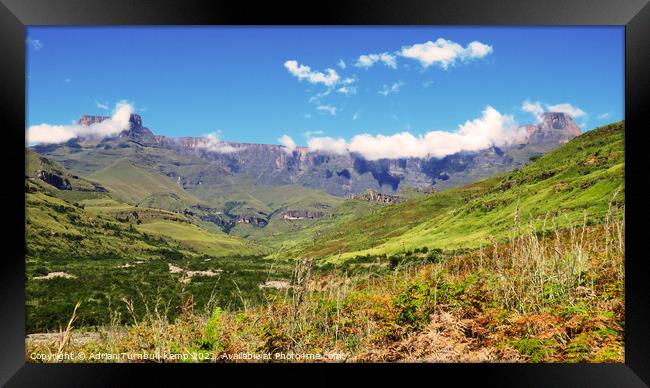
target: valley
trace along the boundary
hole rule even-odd
[[[547,112],[538,124],[526,126],[529,136],[525,143],[454,154],[445,157],[367,160],[359,155],[315,152],[299,147],[289,153],[283,146],[224,142],[215,144],[201,138],[171,138],[154,134],[137,114],[130,117],[130,129],[111,137],[73,139],[65,143],[37,145],[25,149],[27,334],[62,330],[75,310],[75,326],[81,331],[102,330],[128,337],[129,327],[151,336],[156,325],[170,331],[153,346],[169,351],[209,351],[214,356],[228,350],[306,351],[314,348],[340,351],[357,361],[385,361],[408,341],[433,341],[417,337],[437,327],[439,339],[460,341],[477,360],[619,360],[622,343],[621,312],[622,284],[624,189],[624,122],[614,123],[582,133],[569,115]],[[497,331],[475,335],[449,329],[458,324],[474,326],[483,319],[486,327],[549,314],[549,329],[517,332],[513,343],[505,341]],[[592,343],[598,340],[588,325],[598,325],[606,340],[590,354],[569,347],[576,338]],[[584,337],[549,337],[548,331],[559,330],[580,317]],[[222,335],[209,339],[203,328],[219,319]],[[83,116],[78,123],[88,125],[103,120],[102,116]],[[179,338],[173,332],[183,326],[195,339]],[[119,342],[95,344],[125,350],[129,345]],[[580,291],[604,296],[600,302],[581,296]],[[31,343],[44,352],[53,343]],[[590,237],[604,245],[585,243]],[[599,323],[586,318],[603,315]],[[257,328],[247,327],[254,320]]]

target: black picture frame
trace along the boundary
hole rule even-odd
[[[0,268],[0,384],[11,386],[120,386],[135,382],[136,375],[144,374],[149,385],[168,382],[174,377],[209,377],[213,383],[226,382],[223,374],[227,372],[239,376],[237,383],[268,382],[301,372],[309,372],[306,380],[282,379],[282,384],[342,383],[342,372],[355,371],[368,380],[395,378],[399,382],[418,374],[427,385],[450,381],[457,383],[477,382],[483,385],[562,386],[647,386],[650,382],[650,303],[645,299],[650,293],[644,246],[644,221],[648,219],[648,206],[643,202],[644,154],[644,132],[648,131],[646,110],[650,85],[650,7],[646,0],[557,0],[535,1],[509,0],[492,1],[470,0],[457,1],[387,0],[330,1],[325,3],[205,1],[143,0],[0,0],[0,18],[1,40],[0,93],[5,113],[2,117],[3,134],[7,140],[1,149],[3,188],[0,192],[5,209],[5,243],[2,250]],[[626,195],[627,251],[625,267],[626,275],[625,364],[441,364],[393,365],[384,364],[342,365],[102,365],[92,364],[40,365],[25,363],[24,268],[24,188],[25,72],[25,27],[32,25],[222,25],[232,25],[541,25],[624,25],[626,33],[625,47]]]

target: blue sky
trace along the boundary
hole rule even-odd
[[[457,131],[466,121],[481,118],[488,106],[520,124],[535,122],[534,114],[521,110],[525,101],[546,110],[559,105],[576,113],[575,119],[585,130],[624,118],[624,29],[620,27],[466,27],[286,27],[159,27],[101,27],[29,27],[27,39],[27,127],[39,124],[69,124],[83,114],[111,114],[117,102],[127,100],[143,118],[144,124],[156,133],[171,136],[196,136],[217,132],[220,139],[256,143],[275,143],[285,134],[299,145],[307,144],[308,136],[350,139],[357,134],[390,135],[405,131],[419,137],[432,130]],[[447,63],[425,50],[429,41],[454,55]],[[386,54],[371,66],[361,67],[359,57],[372,54]]]

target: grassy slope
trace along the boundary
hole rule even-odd
[[[119,159],[107,167],[95,172],[88,177],[100,183],[119,196],[126,202],[137,203],[154,194],[161,193],[173,193],[186,203],[198,203],[199,201],[196,197],[186,192],[176,183],[172,180],[154,171],[137,166],[127,159]]]
[[[261,229],[246,225],[240,225],[236,228],[235,233],[246,234],[247,238],[257,242],[273,250],[271,257],[291,257],[296,247],[311,245],[317,237],[342,226],[351,220],[362,215],[367,214],[373,210],[382,207],[382,205],[358,200],[347,200],[334,208],[322,218],[287,221],[277,217],[272,217],[268,225]]]
[[[514,217],[519,202],[520,223],[532,222],[538,227],[544,226],[544,217],[554,217],[560,225],[581,222],[585,214],[592,223],[602,220],[614,195],[618,190],[617,201],[624,201],[624,123],[616,123],[583,134],[525,167],[459,188],[455,188],[400,204],[383,208],[353,220],[334,231],[325,234],[312,245],[295,250],[296,254],[323,257],[340,255],[341,259],[364,254],[389,254],[424,246],[441,248],[474,247],[487,242],[490,237],[503,238],[512,230]]]
[[[258,249],[252,245],[236,237],[230,236],[224,233],[210,232],[196,225],[188,223],[182,223],[164,220],[158,220],[151,222],[142,224],[137,226],[138,230],[155,235],[161,235],[169,237],[196,251],[213,256],[242,255],[250,255],[258,252]]]

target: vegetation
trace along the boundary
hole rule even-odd
[[[622,362],[624,341],[624,123],[616,123],[586,133],[521,168],[468,185],[430,194],[408,193],[409,200],[392,206],[338,198],[313,190],[281,185],[272,189],[241,185],[229,188],[227,179],[220,183],[228,194],[214,199],[197,187],[190,194],[161,171],[125,159],[97,161],[104,167],[87,180],[28,151],[26,178],[26,288],[28,334],[27,353],[42,356],[35,361],[57,361],[67,353],[133,355],[145,352],[168,355],[181,354],[184,358],[157,361],[237,361],[236,354],[268,354],[266,361],[289,361],[292,355],[320,355],[314,361],[409,361]],[[239,222],[228,234],[209,226],[189,210],[194,205],[213,206],[222,201],[230,215],[267,214],[269,222],[263,229]],[[59,190],[33,177],[42,165],[73,182],[70,190]],[[322,217],[287,221],[279,214],[294,209],[325,212]],[[176,160],[178,170],[195,168],[190,156]],[[84,192],[98,183],[109,189],[109,193]],[[150,150],[150,158],[171,157],[160,150]],[[126,361],[112,358],[95,361]],[[232,201],[239,196],[247,201]]]

